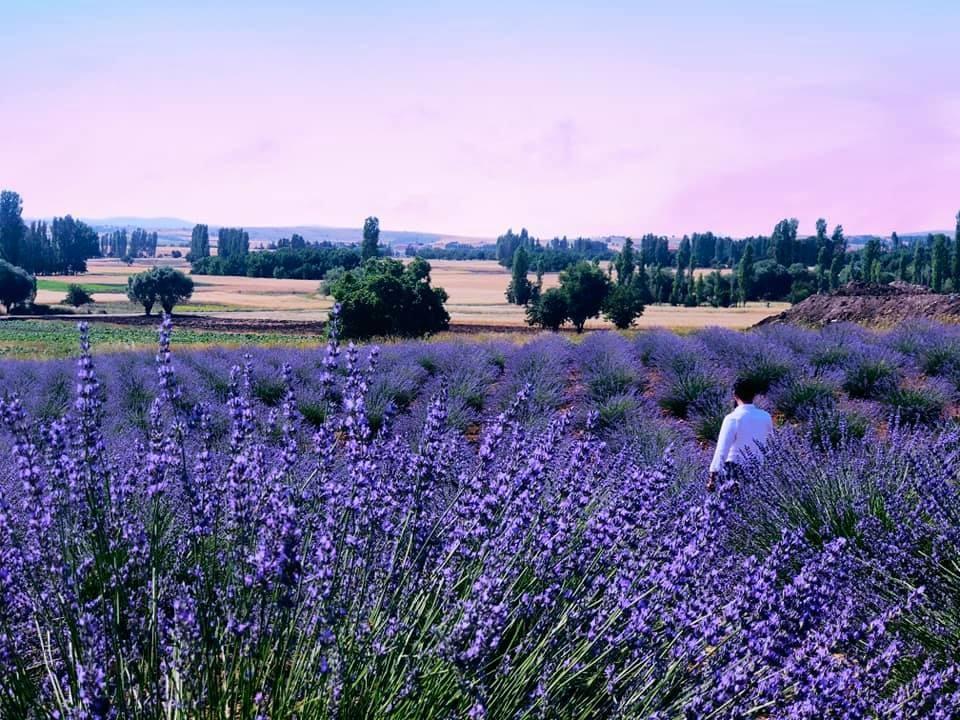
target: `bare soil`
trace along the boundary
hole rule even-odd
[[[941,294],[930,292],[927,288],[898,281],[887,285],[857,282],[849,283],[830,294],[814,295],[778,314],[762,320],[755,325],[760,326],[772,323],[789,323],[813,327],[819,327],[838,322],[851,322],[876,327],[888,327],[903,321],[919,318],[956,322],[960,321],[960,294]]]

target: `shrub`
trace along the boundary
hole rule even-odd
[[[832,410],[836,405],[836,390],[832,385],[819,379],[794,378],[773,388],[771,395],[774,408],[786,418],[792,420],[800,420],[807,419],[818,412]]]
[[[817,413],[811,418],[809,428],[812,446],[822,449],[839,447],[850,441],[863,440],[870,426],[870,419],[862,413],[854,411],[828,411]]]
[[[661,407],[678,419],[686,419],[691,407],[706,396],[723,392],[723,388],[715,378],[700,370],[695,370],[688,372],[667,374],[661,381],[663,388],[658,401]]]
[[[927,386],[918,388],[908,387],[899,387],[885,394],[883,399],[885,404],[898,415],[901,422],[909,424],[919,424],[930,425],[942,419],[948,399],[935,388]]]
[[[891,359],[874,354],[866,354],[852,360],[845,371],[843,382],[843,388],[851,398],[872,400],[879,399],[896,388],[901,372]]]
[[[526,314],[526,323],[556,332],[569,318],[568,307],[566,297],[559,288],[550,288],[541,294],[534,300],[527,305]]]
[[[578,349],[577,356],[583,380],[593,400],[601,403],[610,397],[642,391],[645,380],[639,372],[626,344],[620,336],[614,333],[593,333],[585,339]]]
[[[689,411],[691,424],[696,438],[702,441],[717,441],[724,418],[733,408],[729,393],[721,390],[718,386],[707,390],[692,403]]]
[[[600,402],[598,412],[599,428],[608,429],[620,427],[627,425],[632,416],[639,408],[638,398],[632,394],[622,394],[608,397]]]
[[[77,308],[83,305],[93,303],[94,301],[91,295],[79,284],[70,284],[65,297],[63,303]]]

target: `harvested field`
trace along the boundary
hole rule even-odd
[[[196,288],[190,303],[196,310],[181,306],[181,312],[253,322],[260,319],[271,322],[314,323],[324,321],[333,299],[319,295],[320,281],[226,276],[193,276]],[[511,274],[494,261],[468,261],[434,260],[431,264],[433,285],[445,288],[449,296],[447,307],[454,327],[526,328],[524,308],[507,304],[504,293]],[[38,290],[37,302],[54,305],[62,301],[66,290],[60,288],[72,282],[91,287],[97,312],[128,313],[133,310],[123,293],[127,277],[148,268],[152,262],[142,259],[130,266],[113,259],[95,259],[88,262],[90,272],[83,275],[44,278],[47,288]],[[739,329],[748,327],[787,308],[786,304],[751,303],[745,308],[690,308],[650,305],[637,323],[638,328],[663,327],[690,329],[711,326]],[[543,276],[544,288],[557,287],[560,273],[548,273]],[[178,259],[160,261],[184,271],[190,271],[186,260]],[[587,329],[610,328],[610,324],[600,319],[587,322]],[[105,286],[115,288],[115,292],[102,292]]]

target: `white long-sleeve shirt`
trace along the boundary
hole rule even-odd
[[[714,455],[709,468],[710,472],[720,472],[726,462],[740,463],[744,460],[747,452],[757,452],[773,430],[772,418],[768,413],[752,404],[744,404],[739,406],[725,417],[721,427]]]

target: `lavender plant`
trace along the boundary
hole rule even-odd
[[[856,330],[765,332],[740,351],[726,334],[597,336],[580,348],[554,337],[521,346],[452,344],[341,348],[335,326],[323,351],[172,352],[173,328],[165,318],[152,362],[134,354],[92,358],[85,325],[70,392],[63,389],[64,364],[3,363],[0,415],[9,462],[0,468],[0,716],[15,718],[635,718],[953,718],[960,696],[960,534],[957,430],[935,420],[924,430],[890,418],[896,391],[934,389],[918,361],[932,343],[909,345]],[[789,368],[770,398],[788,420],[774,447],[713,494],[703,491],[704,438],[723,409],[726,384],[759,353]],[[836,398],[834,376],[852,373],[874,349],[894,360],[899,383],[877,400]],[[657,404],[683,384],[690,422],[662,417]],[[856,413],[870,420],[858,441],[844,419]]]

